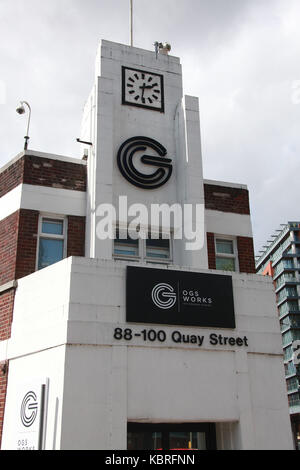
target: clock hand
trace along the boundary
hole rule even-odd
[[[142,93],[141,98],[143,102],[145,101],[144,96],[145,86],[146,88],[145,82],[143,85],[138,88],[142,89]]]
[[[145,84],[143,85],[138,88],[143,89],[143,91],[146,89],[150,89],[154,87],[151,85],[152,86],[146,85]]]
[[[152,89],[157,86],[158,86],[158,83],[155,83],[151,85],[146,85],[146,83],[142,83],[144,84],[138,87],[142,90],[141,99],[143,103],[145,103],[145,99],[144,95],[145,89]]]

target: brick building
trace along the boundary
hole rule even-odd
[[[197,98],[182,96],[181,67],[178,58],[102,41],[96,63],[96,81],[85,107],[82,124],[82,151],[88,158],[77,159],[28,150],[21,153],[0,170],[0,435],[3,448],[69,448],[127,449],[179,446],[189,448],[290,448],[292,444],[283,373],[281,342],[270,280],[256,275],[248,191],[247,186],[203,179],[198,104]],[[199,204],[204,206],[204,239],[200,249],[188,252],[183,240],[163,239],[160,226],[158,240],[132,240],[129,235],[101,241],[97,235],[98,206],[102,203],[117,205],[117,198],[124,194],[132,204]],[[137,167],[133,155],[122,155],[123,142],[131,141],[134,135],[139,151],[153,149],[161,141],[172,157],[173,172],[167,181],[148,190],[152,174]],[[136,303],[148,302],[146,284],[152,275],[164,280],[151,291],[156,311],[153,317],[134,312]],[[35,394],[35,400],[26,393],[29,382],[33,394],[36,380],[44,395]],[[132,283],[144,282],[131,306]],[[189,282],[190,290],[179,291],[180,282]],[[146,155],[152,165],[158,166],[156,157]],[[170,168],[170,161],[159,159],[163,168]],[[22,423],[15,424],[20,414],[19,399],[21,404]],[[172,389],[172,398],[166,408],[166,398]],[[206,291],[198,294],[199,281]],[[166,315],[160,321],[158,316],[163,309]],[[83,375],[78,384],[78,367]],[[166,291],[154,291],[161,284]],[[143,95],[134,94],[134,85]],[[190,381],[189,392],[183,385]],[[114,222],[120,231],[120,219]],[[168,313],[175,309],[173,320]],[[148,384],[151,394],[142,386]]]

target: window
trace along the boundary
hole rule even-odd
[[[299,310],[299,306],[298,301],[293,301],[292,300],[285,302],[283,305],[279,306],[279,316],[285,315],[286,313],[298,311]]]
[[[114,242],[114,258],[119,259],[138,259],[150,262],[170,262],[172,257],[171,250],[172,245],[170,238],[164,238],[162,233],[157,234],[155,238],[151,238],[151,233],[149,233],[145,239],[138,237],[136,233],[132,233],[131,237],[127,230],[120,232],[118,228],[116,231],[116,236]]]
[[[285,287],[276,295],[278,303],[285,299],[289,297],[298,297],[298,292],[296,287]]]
[[[64,218],[56,218],[41,216],[39,223],[38,248],[37,265],[37,269],[40,270],[61,260],[65,257],[66,249],[66,245],[65,241],[66,237],[66,223]]]
[[[290,346],[284,349],[284,361],[288,361],[291,360],[293,354],[293,350],[292,346]]]
[[[286,381],[287,385],[288,392],[289,391],[298,391],[298,388],[299,384],[297,378],[298,377],[294,377],[292,378],[291,378]]]
[[[296,282],[296,278],[294,274],[292,273],[283,273],[276,281],[276,289],[277,289],[284,284],[290,282]]]
[[[291,343],[296,340],[300,340],[300,331],[296,330],[290,330],[288,331],[282,335],[282,337],[283,345],[285,346],[290,343]]]
[[[288,397],[289,406],[292,407],[300,406],[300,402],[299,393],[294,393],[296,394],[290,395]]]
[[[216,263],[216,269],[220,270],[229,271],[236,271],[238,270],[236,253],[235,240],[231,238],[219,237],[215,239]]]
[[[284,364],[285,374],[287,376],[296,374],[296,369],[295,365],[291,362],[286,363],[288,364]]]
[[[146,244],[145,242],[146,250],[145,257],[149,259],[160,259],[169,260],[170,258],[170,239],[166,239],[162,238],[162,234],[159,234],[159,238],[155,239],[154,238],[150,238],[150,234],[149,233],[149,238],[145,240]]]
[[[130,450],[198,450],[214,450],[217,448],[216,443],[216,433],[215,424],[211,423],[193,423],[185,424],[165,423],[149,424],[128,422],[127,427],[127,449]]]
[[[129,236],[128,231],[122,232],[120,233],[119,229],[116,230],[116,235],[114,243],[114,256],[119,257],[117,256],[126,257],[138,257],[139,255],[139,241],[138,239],[134,239]]]

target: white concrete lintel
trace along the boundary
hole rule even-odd
[[[0,198],[0,220],[4,219],[15,212],[21,209],[34,210],[38,211],[65,215],[84,216],[86,215],[86,192],[78,191],[25,184],[21,184]]]

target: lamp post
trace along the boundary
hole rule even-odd
[[[28,142],[30,138],[29,135],[29,130],[31,115],[31,108],[28,102],[24,101],[21,101],[19,106],[16,108],[16,112],[21,115],[24,114],[25,114],[26,110],[24,106],[25,104],[28,108],[29,112],[27,128],[27,132],[25,137],[23,138],[25,139],[24,150],[27,150],[28,148]]]

